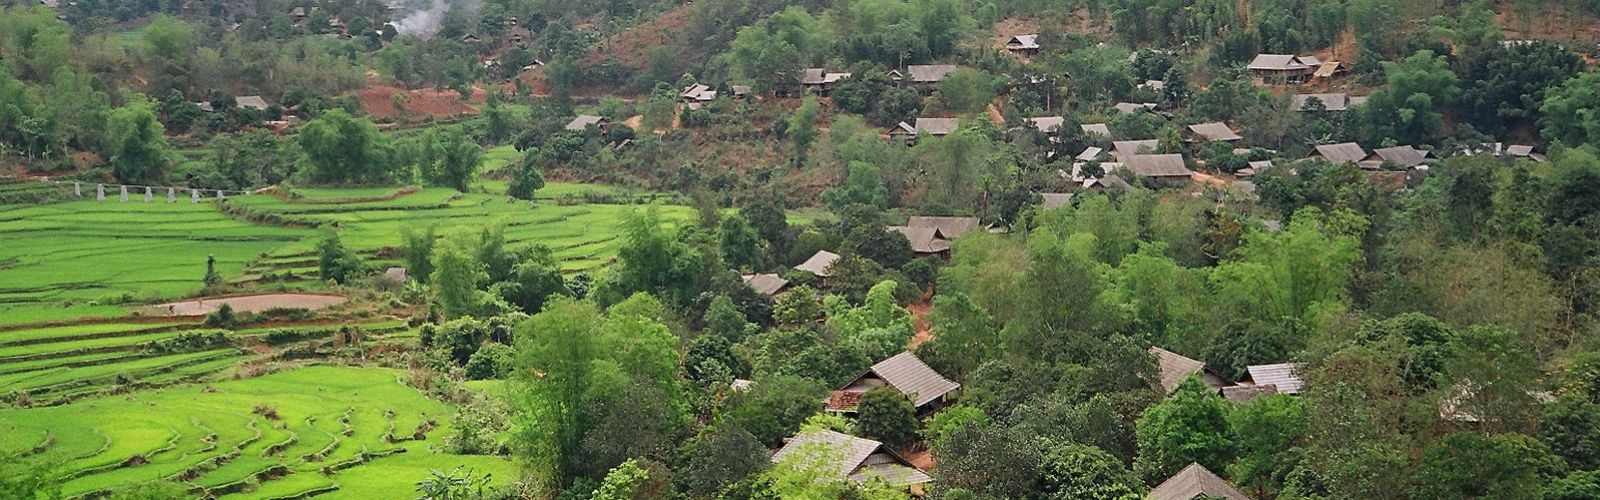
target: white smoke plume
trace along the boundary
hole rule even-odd
[[[417,9],[418,2],[408,2],[408,7],[412,9],[405,17],[393,23],[398,33],[405,35],[415,35],[420,37],[427,38],[438,32],[446,13],[454,9],[463,9],[469,16],[476,13],[482,0],[427,0],[426,8]]]

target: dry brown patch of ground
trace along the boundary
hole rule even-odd
[[[208,314],[217,310],[224,304],[229,305],[235,313],[254,313],[274,309],[297,309],[318,310],[344,303],[348,300],[343,296],[297,293],[284,293],[201,298],[150,306],[149,311],[154,314],[165,314],[171,316],[195,316]]]
[[[400,118],[401,114],[394,104],[394,94],[404,94],[407,100],[402,104],[405,118],[414,119],[423,117],[444,118],[476,113],[478,108],[473,104],[482,102],[486,94],[481,88],[475,88],[469,100],[464,103],[460,98],[460,94],[452,90],[422,89],[409,90],[401,87],[373,82],[355,94],[361,102],[364,111],[371,116],[377,118]]]

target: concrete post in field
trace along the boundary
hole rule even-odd
[[[217,199],[222,200],[220,199],[225,199],[225,194],[223,190],[218,190],[217,193]]]
[[[97,201],[105,201],[105,188],[103,184],[97,184]]]
[[[80,182],[74,182],[74,192],[76,197],[81,197],[83,196]]]
[[[153,200],[153,195],[152,188],[146,185],[145,189],[145,193],[144,198],[146,203],[151,203]]]
[[[123,185],[119,187],[121,188],[120,201],[123,202],[127,202],[129,198],[128,199],[127,185]]]
[[[199,193],[197,189],[191,189],[191,202],[196,204],[199,203]]]
[[[176,199],[176,193],[175,188],[169,187],[167,195],[167,202],[170,204],[175,203]]]

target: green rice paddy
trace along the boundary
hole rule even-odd
[[[415,483],[431,468],[449,470],[460,464],[491,475],[497,485],[517,478],[515,465],[500,457],[446,455],[431,451],[449,431],[450,407],[398,382],[401,372],[386,369],[313,366],[247,379],[203,385],[183,385],[44,408],[0,410],[0,454],[28,453],[34,459],[59,463],[65,495],[85,495],[152,479],[177,480],[208,494],[233,498],[276,498],[325,489],[324,498],[396,498],[414,496]],[[423,439],[413,439],[418,430],[423,430]]]

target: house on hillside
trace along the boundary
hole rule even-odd
[[[600,129],[604,129],[610,125],[610,121],[605,117],[594,115],[578,115],[563,127],[568,131],[584,131],[592,126]]]
[[[1096,135],[1107,139],[1111,138],[1111,133],[1107,124],[1103,123],[1094,123],[1090,124],[1081,124],[1080,127],[1085,134]]]
[[[955,118],[924,118],[920,117],[915,120],[915,125],[899,122],[887,132],[891,139],[903,140],[909,145],[914,144],[917,136],[923,133],[936,137],[941,137],[954,132],[959,129],[959,120]]]
[[[861,395],[872,389],[888,386],[910,398],[919,413],[926,414],[937,410],[961,385],[947,379],[909,352],[903,352],[871,366],[867,371],[838,390],[832,391],[826,405],[827,412],[854,413]]]
[[[949,241],[938,237],[937,229],[929,228],[915,228],[907,226],[889,226],[885,230],[897,232],[906,237],[914,253],[921,255],[929,255],[948,256],[950,245]]]
[[[1006,49],[1014,54],[1025,56],[1031,56],[1035,55],[1039,52],[1040,48],[1037,42],[1038,34],[1015,35],[1006,42]]]
[[[1118,141],[1113,141],[1113,155],[1117,157],[1120,161],[1126,161],[1133,156],[1141,154],[1151,154],[1156,152],[1159,147],[1159,141],[1154,139],[1146,140]]]
[[[1222,397],[1232,403],[1242,403],[1250,401],[1254,399],[1279,394],[1275,385],[1255,386],[1238,385],[1220,388],[1220,392]]]
[[[1377,149],[1370,155],[1357,165],[1367,169],[1379,169],[1384,163],[1392,163],[1409,169],[1418,168],[1426,169],[1425,162],[1433,158],[1431,152],[1417,149],[1409,145],[1402,145]]]
[[[1286,394],[1299,394],[1302,390],[1304,383],[1298,372],[1300,366],[1290,363],[1278,363],[1280,364],[1252,365],[1247,367],[1245,376],[1238,385],[1251,386],[1274,386],[1277,393]]]
[[[1054,136],[1059,134],[1059,129],[1065,122],[1065,118],[1058,116],[1046,116],[1044,117],[1033,117],[1026,119],[1031,126],[1049,135]]]
[[[1366,159],[1369,155],[1358,143],[1339,143],[1335,144],[1317,145],[1307,158],[1320,158],[1336,165],[1346,163],[1358,164]]]
[[[1158,347],[1152,346],[1146,351],[1157,359],[1158,373],[1157,388],[1166,393],[1170,393],[1178,387],[1189,376],[1198,374],[1207,385],[1219,389],[1233,385],[1228,379],[1219,372],[1211,368],[1205,363]]]
[[[911,216],[908,221],[907,226],[915,228],[930,228],[935,230],[940,238],[948,240],[953,240],[971,231],[982,227],[980,219],[973,217],[925,216]]]
[[[1252,500],[1226,481],[1198,463],[1192,463],[1150,491],[1146,498],[1150,500],[1193,500],[1197,499]]]
[[[1320,63],[1316,58],[1281,54],[1259,54],[1248,64],[1248,69],[1255,81],[1259,84],[1275,84],[1302,83],[1309,79]]]
[[[820,278],[825,279],[831,277],[830,267],[841,257],[837,254],[824,250],[819,250],[800,265],[795,266],[794,269],[810,273]]]
[[[1345,111],[1354,106],[1365,103],[1367,96],[1350,96],[1344,93],[1320,93],[1318,94],[1297,94],[1292,97],[1293,106],[1296,111],[1309,111],[1311,101],[1315,99],[1321,102],[1325,111]]]
[[[259,95],[248,95],[246,96],[239,96],[235,97],[235,105],[242,108],[251,108],[260,111],[266,111],[270,106],[264,98]]]
[[[1042,200],[1041,205],[1046,210],[1058,208],[1065,206],[1070,203],[1074,195],[1073,193],[1041,193]]]
[[[1252,177],[1272,167],[1273,165],[1271,160],[1262,160],[1258,161],[1249,161],[1246,166],[1235,172],[1236,177],[1246,178]]]
[[[1090,146],[1073,158],[1078,162],[1106,161],[1106,152],[1103,148],[1096,146]]]
[[[704,84],[696,83],[683,88],[680,92],[679,96],[687,105],[696,106],[716,100],[717,92],[711,87]]]
[[[960,67],[956,65],[940,64],[938,65],[913,65],[907,66],[905,71],[893,70],[889,73],[890,79],[897,82],[908,83],[923,90],[930,90],[941,82],[952,72]]]
[[[832,88],[837,83],[851,77],[851,73],[843,72],[828,72],[823,68],[807,68],[802,71],[801,84],[802,88],[818,95],[826,95]]]
[[[742,275],[741,278],[745,284],[758,293],[762,295],[772,296],[782,291],[788,286],[789,282],[776,274],[766,273],[756,274]]]
[[[1187,127],[1190,137],[1187,139],[1191,142],[1222,142],[1237,143],[1244,138],[1238,134],[1224,123],[1220,122],[1209,122],[1191,125]]]
[[[859,482],[881,479],[898,488],[903,488],[913,496],[923,496],[927,485],[933,482],[932,477],[878,441],[852,436],[826,429],[819,429],[803,432],[791,438],[786,438],[783,446],[772,455],[771,462],[778,463],[788,460],[800,460],[825,472],[830,480],[844,480]]]
[[[1119,112],[1125,114],[1131,114],[1139,111],[1154,112],[1157,107],[1157,103],[1141,103],[1119,102],[1112,107]]]

